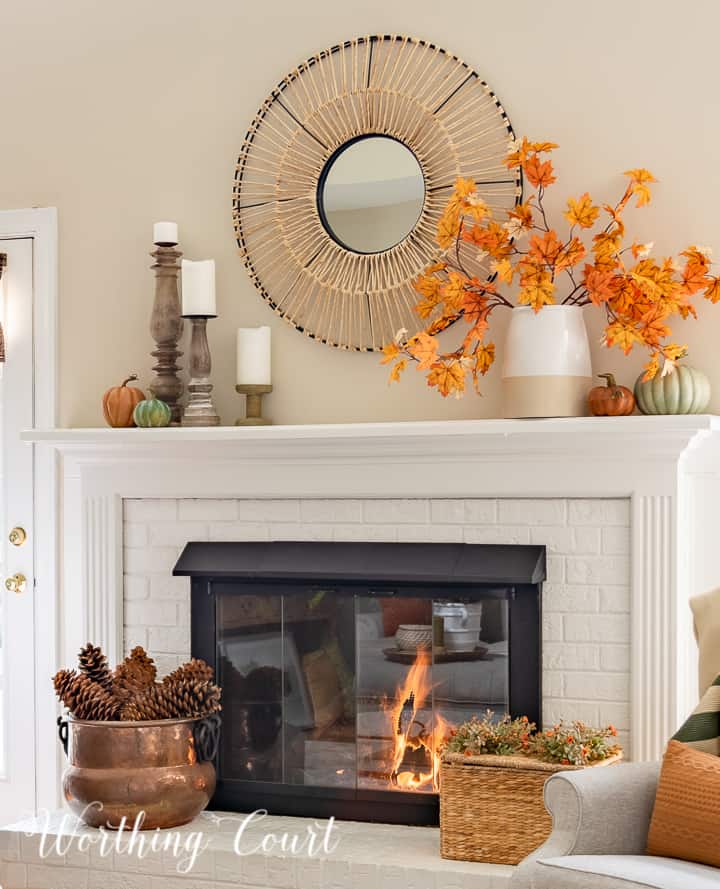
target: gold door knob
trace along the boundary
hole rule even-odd
[[[6,579],[5,584],[7,591],[19,594],[24,593],[26,588],[27,578],[21,573],[16,573]]]
[[[24,528],[20,526],[16,526],[9,532],[9,540],[12,545],[19,547],[25,543],[27,539],[27,534]]]

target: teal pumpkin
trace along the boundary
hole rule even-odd
[[[164,402],[155,398],[151,398],[139,402],[134,409],[133,417],[135,424],[139,427],[165,427],[170,424],[172,413],[170,407]]]
[[[641,374],[635,385],[635,396],[638,409],[644,414],[656,414],[671,415],[704,413],[709,403],[711,394],[710,383],[705,373],[697,369],[678,364],[673,372],[663,376],[659,373],[652,380],[643,381]]]

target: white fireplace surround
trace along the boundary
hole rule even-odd
[[[89,640],[103,645],[112,660],[120,658],[123,638],[123,505],[126,500],[437,500],[630,499],[630,717],[633,759],[658,758],[667,740],[697,701],[696,659],[688,597],[720,584],[720,551],[715,540],[720,516],[720,417],[691,417],[638,417],[527,421],[506,420],[233,428],[35,430],[24,435],[40,449],[54,449],[58,490],[41,492],[38,559],[57,564],[58,598],[45,589],[43,638],[55,638],[58,644],[46,654],[49,667],[74,661],[79,645]]]

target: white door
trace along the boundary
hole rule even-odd
[[[4,333],[6,358],[0,382],[0,562],[0,824],[16,820],[34,811],[36,799],[35,776],[35,700],[33,474],[33,448],[20,441],[20,432],[34,426],[33,331],[33,238],[4,239],[0,235],[0,252],[7,255],[7,264],[0,281],[0,316]]]

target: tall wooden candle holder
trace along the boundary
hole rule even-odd
[[[176,362],[183,353],[177,347],[183,331],[183,321],[178,290],[179,263],[182,253],[176,249],[177,244],[158,244],[151,254],[155,261],[151,267],[155,272],[156,277],[155,296],[150,325],[150,330],[157,347],[151,354],[158,361],[153,367],[154,374],[150,387],[155,397],[168,404],[172,412],[171,425],[180,425],[182,408],[179,402],[184,390],[184,386],[178,374],[181,368]]]
[[[182,416],[182,426],[220,426],[220,419],[214,407],[211,394],[213,387],[209,379],[211,371],[211,356],[207,336],[207,319],[216,315],[192,315],[186,316],[192,325],[190,352],[190,380],[188,384],[189,399]]]

